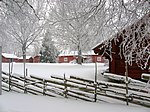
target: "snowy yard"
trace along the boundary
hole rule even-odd
[[[62,97],[57,98],[45,96],[39,96],[41,95],[35,96],[36,95],[17,93],[12,92],[6,93],[8,92],[3,92],[3,93],[0,97],[0,112],[47,112],[52,111],[61,112],[96,112],[100,111],[111,112],[150,112],[150,109],[141,106],[130,104],[130,106],[126,106],[124,102],[119,101],[108,98],[102,96],[101,99],[108,101],[107,102],[107,103],[103,102],[99,102],[95,103],[72,99],[66,99]],[[26,67],[28,70],[28,75],[32,74],[39,77],[44,78],[50,78],[51,75],[63,76],[65,73],[68,78],[71,75],[88,79],[94,80],[95,74],[95,63],[79,65],[75,64],[55,64],[35,63],[37,64],[31,63],[27,63]],[[21,63],[13,63],[13,69],[12,73],[23,74],[23,64]],[[98,69],[98,76],[99,80],[103,81],[104,79],[100,73],[106,70],[108,67],[103,64],[98,63],[100,64],[97,65]],[[9,68],[7,63],[3,63],[2,67],[3,71],[7,72],[9,71],[8,67]]]
[[[95,64],[93,63],[79,65],[77,64],[62,63],[60,64],[56,63],[52,64],[44,63],[27,63],[26,65],[27,71],[28,69],[28,74],[37,75],[39,78],[39,76],[44,78],[48,78],[52,75],[56,75],[63,76],[65,74],[66,76],[70,76],[70,75],[86,78],[94,80],[95,74]],[[21,63],[13,63],[13,66],[12,73],[22,74],[23,76],[23,64]],[[105,67],[103,63],[97,63],[98,73],[99,79],[100,77],[100,73],[104,71],[109,68],[106,65]],[[9,67],[8,63],[3,63],[2,68],[3,71],[8,72],[9,72]]]
[[[148,73],[150,58],[150,0],[0,0],[0,51],[2,63],[2,68],[0,88],[2,88],[2,95],[0,95],[0,112],[81,112],[150,112],[150,81],[144,82],[130,78],[125,77],[128,76],[136,76],[139,80],[144,68]],[[115,74],[103,73],[108,70],[108,66],[102,63],[95,64],[94,62],[103,62],[103,59],[98,55],[100,55],[108,59],[110,67],[110,71],[115,71]],[[70,52],[75,52],[72,56],[68,55],[59,59],[58,55],[64,50]],[[144,74],[143,77],[145,81],[149,80],[150,75]],[[75,59],[77,63],[86,62],[92,62],[94,63],[74,64],[73,65]],[[26,67],[22,62],[29,57],[31,58],[27,60]],[[84,56],[84,52],[88,52],[92,50],[95,54],[87,53]],[[120,76],[117,74],[123,74],[125,70],[126,76]],[[67,63],[54,63],[62,61]],[[8,62],[14,62],[9,64]]]
[[[3,95],[0,96],[0,112],[55,112],[53,111],[58,112],[150,112],[150,109],[147,108],[130,106],[116,104],[100,103],[94,103],[77,100],[64,99],[59,98],[55,98],[44,96],[39,96],[31,95],[16,93],[11,92],[7,93],[4,92]]]

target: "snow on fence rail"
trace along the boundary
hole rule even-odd
[[[141,78],[141,79],[149,81],[147,80],[150,80],[150,74],[146,73],[142,73]]]
[[[91,80],[81,78],[73,76],[70,76],[70,78],[63,77],[57,76],[52,76],[48,79],[44,79],[33,75],[30,75],[30,77],[25,77],[25,78],[21,76],[13,74],[9,75],[8,73],[3,72],[2,77],[2,89],[6,91],[12,91],[28,93],[38,95],[45,95],[55,97],[59,97],[72,98],[84,100],[92,102],[97,101],[101,101],[110,102],[105,100],[100,97],[102,96],[122,101],[126,101],[125,86],[125,85],[107,82],[102,81],[96,82],[95,82]],[[137,88],[133,87],[129,87],[129,93],[130,93],[128,98],[130,103],[132,103],[142,105],[148,107],[150,107],[150,94],[146,93],[146,91],[145,90],[141,90]]]

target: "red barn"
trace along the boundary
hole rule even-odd
[[[33,57],[33,63],[40,63],[40,55],[37,55]]]
[[[140,32],[145,30],[142,29],[144,28],[146,24],[145,21],[148,23],[147,21],[150,21],[150,14],[145,16],[144,17],[132,25],[127,27],[127,28],[122,30],[122,31],[117,33],[114,37],[107,40],[103,42],[98,45],[93,49],[95,53],[100,54],[104,54],[104,55],[108,60],[109,58],[109,72],[112,73],[120,75],[125,75],[125,59],[123,55],[122,56],[123,49],[121,49],[121,42],[127,38],[126,33],[130,32],[130,39],[132,39],[134,34],[135,39],[136,37],[137,36],[141,36],[139,35],[144,32]],[[145,69],[142,69],[138,66],[136,61],[134,61],[133,60],[132,65],[128,65],[128,76],[132,78],[139,79],[141,79],[141,74],[144,73],[150,73],[149,66],[150,68],[150,59],[147,66]],[[144,46],[150,45],[150,35],[145,35],[145,37],[144,38],[148,39],[147,40],[142,42],[142,46],[144,49]],[[150,53],[149,55],[148,52],[143,52],[146,54],[143,56],[148,57],[149,57]],[[138,45],[135,51],[138,50],[138,47],[141,47],[139,46]],[[148,47],[149,51],[150,51],[150,46]],[[137,43],[141,43],[141,41]],[[149,33],[146,34],[150,34],[150,31]],[[111,52],[110,50],[111,47]],[[136,55],[138,55],[137,53]],[[130,44],[131,46],[131,43]]]
[[[37,55],[33,57],[31,56],[26,56],[26,62],[29,63],[39,63],[40,61],[40,55]],[[18,62],[23,62],[23,57],[20,57]]]
[[[61,63],[68,63],[72,61],[75,61],[76,60],[76,56],[72,55],[73,56],[69,56],[65,55],[67,56],[61,56],[63,55],[60,56],[59,54],[58,58],[58,62]]]
[[[33,59],[32,56],[26,56],[26,62],[29,63],[33,63]],[[23,62],[23,57],[20,57],[18,62]]]
[[[3,63],[16,62],[23,62],[23,57],[18,57],[15,55],[14,54],[2,53],[2,61]],[[37,55],[33,57],[31,56],[26,56],[26,62],[29,63],[39,63],[40,61],[40,55]]]
[[[78,52],[76,51],[67,52],[69,51],[63,51],[58,57],[58,62],[61,63],[70,63],[71,62],[75,63],[78,57]],[[82,53],[83,63],[96,63],[94,62],[104,63],[105,60],[104,59],[102,56],[95,54],[92,52],[88,52],[86,53]]]
[[[14,62],[18,62],[19,61],[17,56],[13,54],[3,53],[2,54],[2,61],[3,63]]]

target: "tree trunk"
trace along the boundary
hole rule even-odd
[[[24,49],[23,54],[23,60],[24,72],[24,77],[26,74],[26,51]]]
[[[0,96],[2,93],[2,47],[0,45]]]
[[[25,46],[22,47],[23,57],[23,65],[24,77],[24,93],[26,93],[25,89],[26,91],[25,86],[26,73],[26,50]]]
[[[78,45],[78,57],[77,62],[78,64],[82,64],[82,53],[80,47]]]
[[[11,59],[9,62],[9,91],[11,91],[11,66],[10,68]]]
[[[94,95],[95,99],[94,97],[94,102],[98,101],[97,100],[97,62],[95,62],[95,79],[94,83],[95,89]]]

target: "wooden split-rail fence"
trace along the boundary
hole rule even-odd
[[[52,76],[47,79],[42,78],[32,75],[30,75],[30,77],[25,76],[27,77],[20,76],[16,74],[11,74],[11,75],[5,72],[2,72],[2,89],[6,91],[12,91],[21,92],[38,95],[45,95],[55,97],[59,97],[72,98],[79,99],[92,102],[105,101],[103,102],[109,102],[109,100],[107,101],[105,97],[115,100],[119,100],[125,102],[128,100],[131,103],[148,107],[150,107],[150,94],[148,94],[146,90],[142,90],[143,87],[139,88],[133,87],[135,86],[130,86],[128,87],[129,91],[130,94],[126,95],[125,89],[126,89],[125,85],[107,82],[102,81],[96,82],[95,82],[91,80],[81,78],[73,76],[70,76],[68,79],[64,74],[64,77],[56,76]]]

